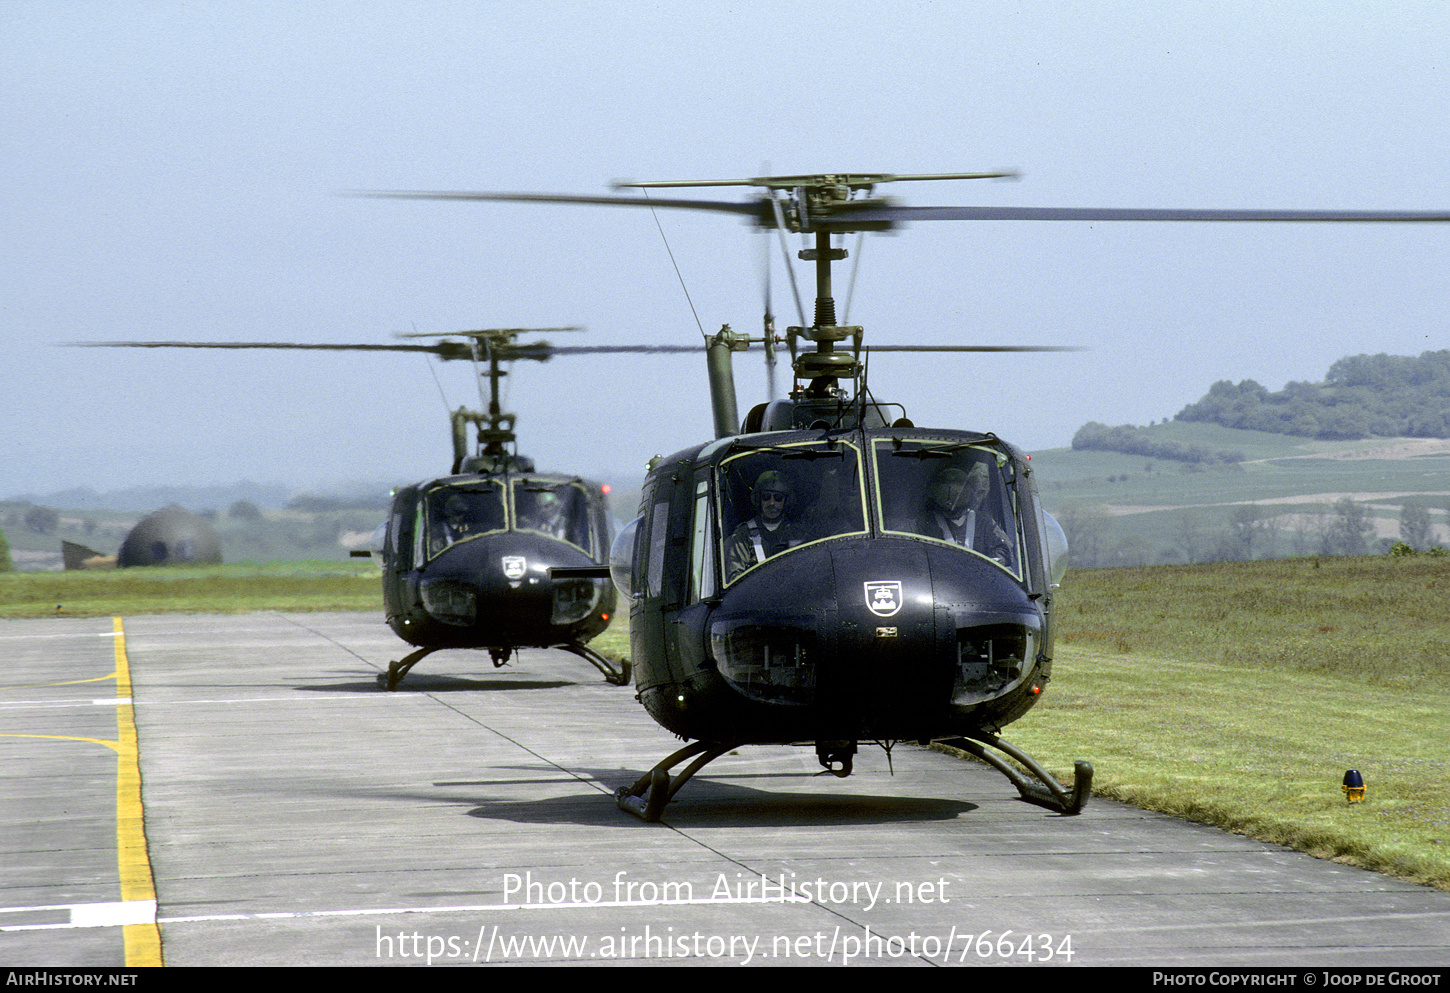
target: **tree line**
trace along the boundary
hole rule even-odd
[[[1236,384],[1226,379],[1213,384],[1205,396],[1176,414],[1175,420],[1209,422],[1228,427],[1328,440],[1355,440],[1373,437],[1450,438],[1450,350],[1426,351],[1419,356],[1359,355],[1340,359],[1331,366],[1323,383],[1291,382],[1281,391],[1271,392],[1250,378]]]
[[[1071,445],[1074,450],[1103,450],[1195,464],[1241,463],[1245,457],[1242,452],[1229,450],[1215,450],[1205,445],[1148,437],[1131,425],[1109,426],[1096,422],[1088,422],[1075,433]]]
[[[1084,568],[1249,560],[1287,557],[1438,554],[1448,554],[1432,511],[1442,508],[1450,520],[1450,505],[1442,506],[1425,498],[1410,498],[1401,503],[1397,539],[1377,537],[1370,506],[1344,496],[1331,505],[1304,512],[1286,513],[1286,507],[1243,504],[1218,512],[1203,508],[1181,512],[1170,537],[1146,538],[1137,527],[1125,531],[1113,525],[1118,519],[1099,506],[1070,506],[1053,512],[1068,537],[1070,565]]]

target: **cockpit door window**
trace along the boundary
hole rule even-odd
[[[691,557],[692,569],[689,601],[693,602],[713,596],[716,592],[718,581],[718,558],[714,522],[714,505],[711,499],[708,474],[703,472],[697,477],[695,493],[693,525],[691,544]]]

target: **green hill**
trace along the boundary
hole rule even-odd
[[[1424,538],[1411,543],[1423,548],[1450,543],[1450,440],[1425,438],[1375,438],[1352,441],[1327,441],[1225,427],[1203,422],[1171,421],[1130,430],[1146,450],[1175,451],[1193,448],[1241,454],[1243,462],[1188,461],[1103,450],[1061,449],[1032,453],[1044,502],[1068,532],[1074,566],[1136,565],[1345,553],[1342,541],[1347,527],[1363,535],[1367,552],[1382,552],[1406,535],[1401,526],[1408,513],[1412,534],[1417,521]]]

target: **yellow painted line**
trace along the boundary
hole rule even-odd
[[[104,681],[117,677],[117,673],[113,673],[102,677],[96,677],[89,679],[80,680],[51,684],[47,684],[53,686],[76,685],[84,683]]]
[[[0,686],[0,690],[30,689],[72,685],[77,685],[85,683],[106,681],[118,677],[116,672],[102,677],[95,677],[86,679],[44,684],[23,684],[11,686]]]
[[[118,698],[128,701],[117,706],[118,741],[117,808],[117,843],[122,902],[130,904],[149,902],[153,910],[150,922],[123,924],[126,967],[164,966],[159,925],[155,921],[156,894],[145,834],[139,765],[139,757],[130,674],[121,616],[112,620],[116,637],[114,643]]]
[[[22,684],[11,686],[0,686],[0,690],[44,688],[56,686],[75,685],[90,682],[99,682],[109,680],[117,677],[117,673],[114,672],[106,676],[47,684]],[[114,629],[112,633],[88,635],[62,634],[38,636],[30,635],[2,638],[0,640],[33,640],[37,637],[55,638],[74,637],[123,637],[122,632]]]
[[[120,742],[77,736],[12,733],[0,733],[0,737],[30,738],[79,741],[98,744],[112,749],[120,753]]]

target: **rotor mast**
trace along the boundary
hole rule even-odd
[[[898,222],[887,215],[894,204],[889,199],[870,196],[876,184],[888,182],[999,178],[1015,178],[1017,173],[1009,171],[936,174],[826,174],[751,178],[732,180],[640,182],[616,183],[616,188],[664,188],[718,186],[751,186],[767,190],[753,216],[758,226],[814,235],[814,247],[804,248],[796,255],[802,261],[815,262],[816,292],[812,327],[787,327],[786,332],[795,378],[809,381],[803,394],[817,399],[838,395],[837,380],[859,378],[861,368],[859,356],[864,331],[860,325],[845,326],[837,324],[831,264],[848,257],[848,250],[831,245],[831,234],[866,230],[883,231],[896,227]],[[815,343],[815,349],[797,354],[796,341],[799,337]],[[852,352],[836,351],[836,344],[851,340]]]
[[[500,381],[508,372],[501,367],[502,362],[523,359],[546,361],[556,350],[545,341],[523,345],[513,343],[519,334],[564,331],[582,331],[583,327],[531,328],[483,329],[449,333],[447,337],[463,337],[468,339],[467,348],[479,376],[480,396],[482,400],[482,381],[486,377],[489,384],[486,412],[482,413],[461,406],[451,414],[454,459],[452,471],[457,475],[471,462],[474,471],[489,471],[513,467],[533,468],[516,451],[515,414],[503,411],[500,400]],[[475,427],[477,453],[469,459],[466,428],[470,423]],[[440,335],[422,334],[405,337],[441,337]],[[445,359],[453,356],[442,354]]]
[[[832,278],[832,263],[848,256],[847,249],[831,247],[830,229],[817,229],[815,233],[815,248],[801,250],[797,256],[804,261],[815,261],[817,292],[814,309],[814,325],[809,328],[787,327],[795,377],[811,380],[806,393],[820,397],[828,396],[839,378],[855,379],[859,374],[859,349],[863,334],[862,326],[842,326],[837,324]],[[796,355],[795,340],[799,336],[816,343],[815,351]],[[855,340],[852,355],[834,351],[836,342],[843,342],[849,338]]]
[[[470,343],[475,364],[487,361],[487,371],[479,370],[481,395],[482,379],[487,376],[489,383],[488,411],[482,414],[460,406],[452,415],[454,457],[453,472],[460,472],[467,457],[467,425],[471,423],[475,428],[478,449],[476,455],[494,465],[500,465],[517,454],[508,452],[506,446],[517,442],[514,428],[516,414],[503,412],[500,403],[500,379],[508,373],[500,367],[498,350],[487,346],[488,340],[482,333],[471,333],[473,337]]]

